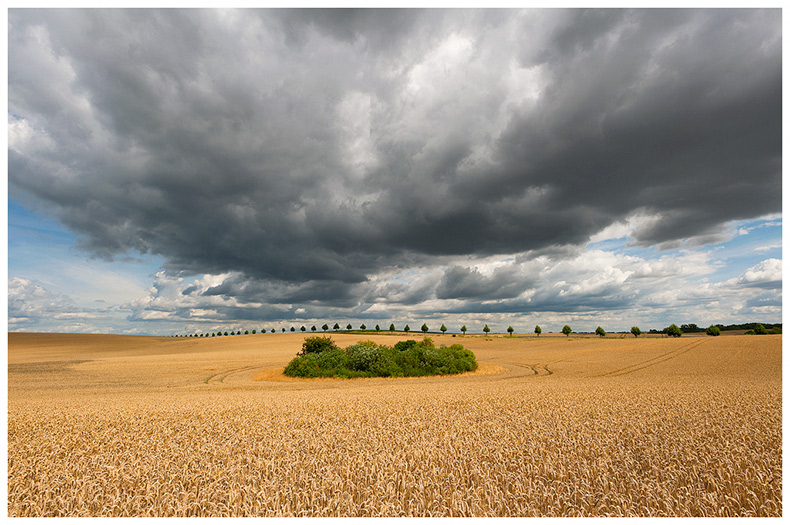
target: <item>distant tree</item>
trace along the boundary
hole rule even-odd
[[[701,332],[704,330],[693,323],[688,324],[683,324],[679,327],[683,333],[688,333]]]
[[[352,325],[349,323],[346,328],[348,329],[346,330],[350,330],[352,329]]]
[[[224,335],[227,336],[228,334],[227,330],[226,332],[225,330]]]
[[[483,329],[483,332],[485,332],[487,336],[489,334],[491,330],[490,329],[486,324]]]
[[[365,324],[364,323],[360,325],[360,329],[362,330],[366,330],[366,328],[367,328]]]
[[[375,327],[375,329],[377,332],[381,330],[379,325],[377,324]]]
[[[249,333],[249,331],[247,330],[244,331],[245,335],[248,335]]]
[[[682,332],[680,328],[676,325],[672,323],[666,330],[667,335],[673,337],[680,337],[682,336]]]
[[[295,332],[295,328],[292,326],[291,328],[290,326],[290,331],[293,332]]]
[[[394,323],[390,325],[389,329],[392,333],[393,332],[395,331],[395,326]]]
[[[535,330],[534,328],[534,333],[539,337],[542,332],[542,330],[540,326],[536,325]]]
[[[340,327],[338,323],[335,323],[334,327],[333,328],[334,330],[338,330]]]
[[[236,335],[234,331],[231,331],[230,335]]]
[[[421,328],[421,329],[423,333],[427,333],[429,329],[427,325],[427,324],[424,323]]]
[[[465,335],[466,331],[467,331],[467,327],[465,325],[461,327],[461,330],[464,335]]]
[[[286,330],[283,326],[281,329],[281,330],[283,333],[287,331]]]
[[[443,323],[440,328],[440,330],[441,330],[443,334],[447,331],[447,328]]]
[[[303,332],[307,331],[306,330],[306,328],[303,324],[300,329]]]
[[[570,326],[569,325],[565,325],[562,329],[562,333],[566,335],[566,337],[569,337],[570,333],[572,333],[572,330]]]
[[[767,334],[768,333],[764,325],[758,323],[753,330],[754,334],[763,335]]]
[[[514,333],[514,328],[512,326],[508,326],[507,330],[509,333],[512,338],[513,331]]]
[[[605,337],[606,336],[606,332],[605,331],[601,326],[598,326],[595,331],[595,333],[601,337]]]
[[[710,336],[718,336],[722,333],[719,327],[714,325],[710,325],[706,330],[706,334]]]
[[[639,327],[635,326],[632,326],[630,332],[636,337],[634,338],[638,338],[641,334],[642,333]]]
[[[257,333],[256,329],[253,329],[252,332],[253,335]]]
[[[275,333],[276,329],[275,331],[275,328],[273,328],[269,331],[271,331],[271,333]]]
[[[410,328],[408,324],[407,324],[404,329],[405,332],[409,332],[410,330]]]
[[[316,327],[314,324],[311,328],[311,331],[314,332],[318,329]]]
[[[322,330],[325,332],[329,329],[328,325],[325,323],[326,324],[322,325]]]

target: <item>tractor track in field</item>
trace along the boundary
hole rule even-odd
[[[698,340],[689,343],[673,350],[647,360],[609,372],[592,376],[593,377],[613,377],[625,375],[635,372],[678,357],[698,347],[703,344],[706,340]]]
[[[213,374],[207,377],[203,382],[205,384],[212,384],[223,383],[225,379],[232,375],[244,372],[253,370],[259,368],[258,366],[245,366],[222,371]]]

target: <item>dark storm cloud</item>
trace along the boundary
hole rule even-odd
[[[211,293],[246,293],[278,302],[323,301],[350,306],[371,291],[360,286],[379,271],[441,256],[539,252],[583,244],[595,233],[638,212],[659,217],[634,233],[645,246],[716,234],[726,222],[781,210],[781,14],[780,10],[512,11],[498,10],[279,10],[250,12],[198,10],[13,10],[9,10],[9,177],[12,195],[29,194],[80,236],[82,244],[97,256],[116,257],[130,250],[163,255],[169,269],[189,273],[241,272],[249,290],[239,283]],[[502,279],[486,279],[457,267],[447,272],[436,290],[438,298],[508,298],[519,294]]]
[[[484,276],[476,268],[465,268],[458,266],[454,266],[445,271],[441,280],[437,286],[435,291],[437,299],[505,299],[515,297],[522,293],[528,285],[516,276],[516,268],[512,266],[496,270],[492,276]]]

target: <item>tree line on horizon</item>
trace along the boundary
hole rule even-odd
[[[678,325],[673,324],[661,330],[651,329],[645,333],[654,334],[663,334],[673,337],[679,337],[684,333],[692,333],[705,332],[709,335],[716,336],[724,331],[737,330],[748,330],[746,334],[781,334],[782,323],[751,323],[724,325],[720,324],[713,324],[706,328],[701,328],[693,323]],[[176,335],[172,337],[214,337],[221,336],[258,334],[258,329],[242,331],[238,330],[182,335]],[[643,332],[638,326],[632,326],[629,332],[638,338]],[[570,326],[565,324],[560,332],[567,336],[574,332]],[[606,331],[599,325],[594,332],[597,336],[606,337]],[[540,325],[536,325],[533,331],[539,337],[543,331]],[[425,322],[420,328],[423,333],[428,333],[430,329]],[[491,330],[486,323],[481,331],[488,336]],[[324,333],[329,331],[330,327],[326,323],[320,327]],[[408,333],[412,330],[407,323],[401,331]],[[444,335],[448,329],[443,323],[439,329]],[[511,325],[506,330],[511,337],[515,330]],[[389,327],[389,332],[397,332],[396,328],[393,322]],[[369,331],[364,323],[359,326],[359,331]],[[336,331],[341,329],[339,324],[335,323],[331,330]],[[464,336],[468,330],[465,324],[460,329]],[[347,331],[355,330],[350,323],[345,326]],[[303,324],[298,330],[304,333],[308,330]],[[319,329],[314,324],[309,330],[314,333]],[[383,331],[378,323],[372,331]],[[297,332],[296,328],[292,325],[289,332]],[[272,327],[268,332],[273,333],[278,331]],[[285,333],[287,328],[282,327],[280,332]],[[263,328],[260,333],[267,333],[267,329]]]

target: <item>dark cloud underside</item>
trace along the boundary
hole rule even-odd
[[[553,10],[549,11],[421,10],[11,10],[9,14],[9,178],[12,196],[28,196],[78,234],[85,249],[110,258],[131,250],[162,255],[171,269],[189,273],[239,272],[284,301],[330,300],[353,304],[353,287],[380,271],[443,256],[503,254],[582,244],[605,227],[639,212],[661,218],[635,232],[637,242],[648,246],[717,232],[726,222],[781,211],[781,10]],[[505,274],[489,281],[460,266],[446,273],[436,292],[439,298],[514,297],[520,291],[507,288]]]

